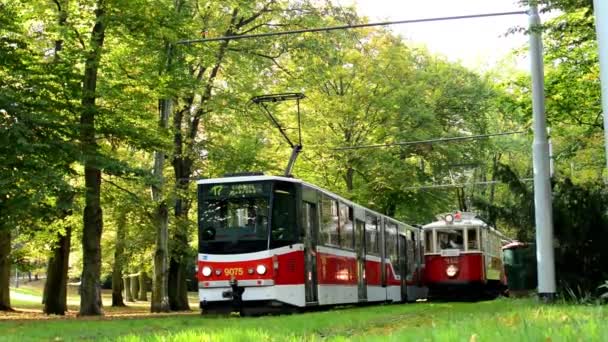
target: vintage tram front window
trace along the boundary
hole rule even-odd
[[[199,188],[199,245],[202,253],[217,254],[244,253],[266,250],[268,246],[268,227],[269,223],[270,183],[263,183],[235,183],[204,185]]]
[[[478,235],[479,237],[479,232],[477,228],[468,228],[467,231],[467,238],[468,244],[467,249],[470,250],[478,250],[480,249],[479,244],[479,240]]]
[[[455,249],[464,250],[463,241],[463,231],[460,229],[449,229],[447,230],[437,230],[437,246],[441,249]]]

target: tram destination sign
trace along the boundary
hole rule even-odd
[[[269,192],[269,184],[265,183],[228,183],[224,184],[206,185],[205,193],[206,197],[211,197],[215,198],[222,197],[242,197],[263,196]]]

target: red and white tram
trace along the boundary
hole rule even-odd
[[[394,301],[411,301],[427,296],[422,283],[422,268],[421,230],[377,213],[315,186],[293,178],[257,175],[198,180],[199,216],[199,239],[198,272],[200,305],[203,312],[264,312],[274,309],[293,309],[343,304]]]
[[[461,212],[438,215],[437,221],[423,226],[423,231],[425,243],[425,259],[424,280],[429,290],[429,298],[494,298],[506,290],[506,282],[502,254],[502,242],[508,239],[498,231],[488,225],[473,213]]]

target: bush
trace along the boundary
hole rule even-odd
[[[608,218],[606,214],[608,210],[608,197],[600,184],[583,186],[574,185],[567,179],[556,184],[554,188],[554,226],[556,243],[555,248],[556,272],[561,290],[576,289],[579,294],[591,293],[594,297],[601,295],[598,286],[608,279],[608,269],[604,266],[608,264]]]
[[[112,274],[106,274],[101,276],[101,288],[104,289],[112,289]]]

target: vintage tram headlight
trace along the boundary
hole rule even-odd
[[[222,274],[222,270],[218,268],[218,269],[215,270],[215,274],[216,276],[220,276]]]
[[[209,277],[211,275],[212,271],[212,269],[208,266],[204,266],[202,269],[202,275],[206,277]]]
[[[458,271],[458,267],[455,265],[449,265],[446,269],[446,274],[448,277],[452,277],[456,276],[456,275]]]
[[[263,265],[258,265],[256,268],[256,272],[260,275],[262,275],[266,273],[266,267]]]

